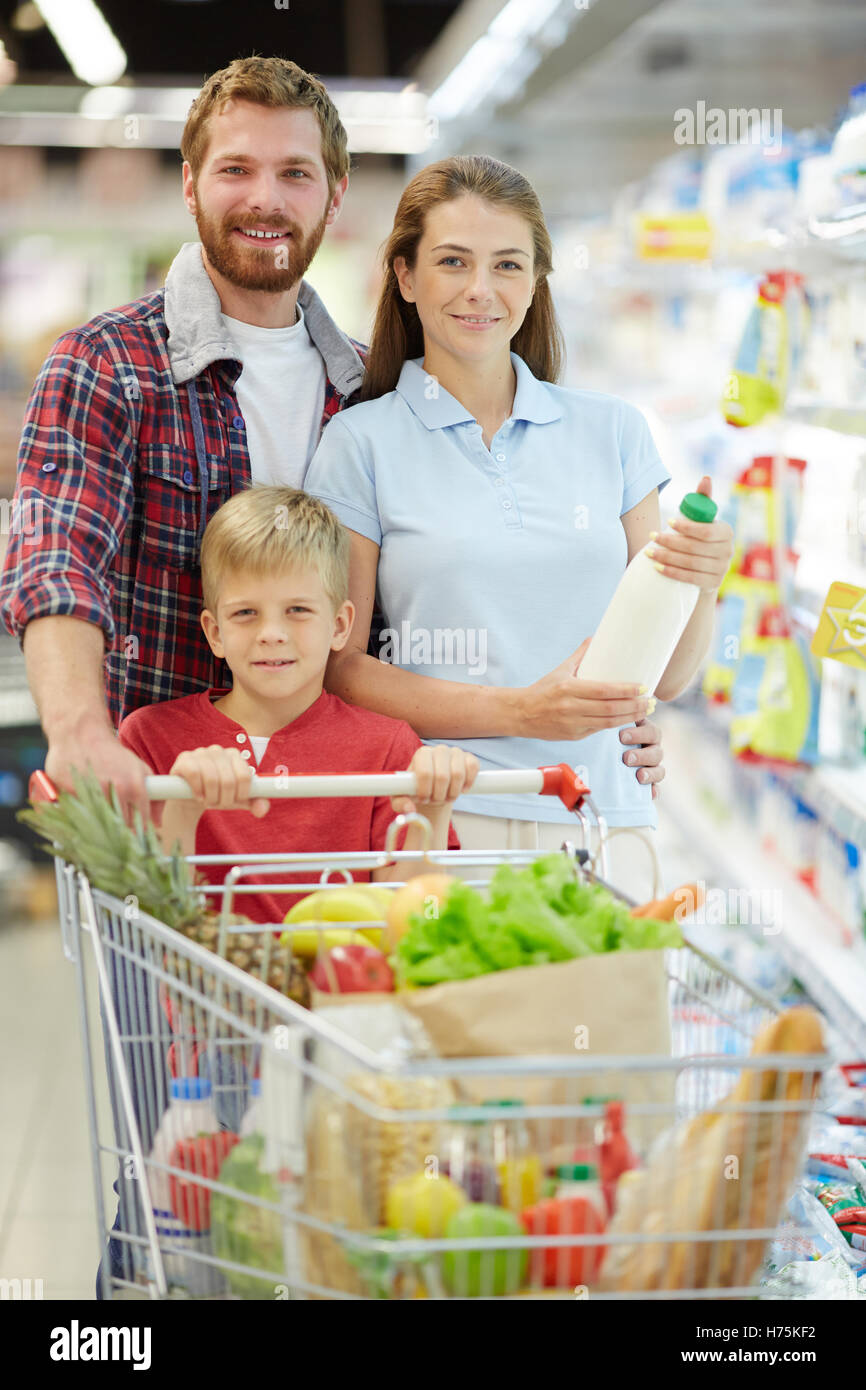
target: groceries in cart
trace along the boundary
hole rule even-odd
[[[135,1157],[137,1181],[121,1182],[117,1236],[132,1253],[132,1274],[109,1282],[157,1296],[236,1299],[610,1297],[754,1296],[769,1232],[781,1228],[799,1175],[824,1060],[820,1020],[809,1008],[785,1011],[688,939],[687,913],[700,904],[697,884],[642,906],[623,900],[605,882],[599,861],[568,840],[559,853],[508,852],[495,856],[491,881],[474,884],[447,871],[491,862],[490,852],[368,852],[274,857],[276,876],[302,872],[308,891],[284,923],[252,924],[233,914],[235,886],[249,864],[226,863],[222,911],[206,914],[185,860],[166,860],[141,826],[124,832],[124,867],[81,847],[54,803],[42,825],[57,854],[61,914],[74,959],[94,952],[113,1103],[111,1136],[94,1136],[101,1152]],[[553,790],[579,812],[587,793],[569,768],[486,774],[510,790]],[[403,872],[390,886],[354,884],[352,870],[368,871],[385,857]],[[110,845],[116,829],[85,792],[84,809]],[[829,1212],[816,1201],[847,1249],[853,1249]],[[721,1054],[715,1043],[724,1027],[732,1044]],[[283,993],[273,987],[275,963],[283,967]]]

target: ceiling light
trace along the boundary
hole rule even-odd
[[[32,32],[45,27],[45,21],[36,4],[31,0],[26,0],[14,13],[10,22],[12,29],[21,32]]]
[[[540,55],[533,41],[562,6],[562,0],[508,0],[490,23],[485,33],[472,45],[430,98],[430,114],[445,121],[470,114],[495,90],[498,105],[510,99],[537,65]]]
[[[127,57],[94,0],[36,0],[39,9],[72,70],[79,79],[93,86],[115,82],[126,71]]]

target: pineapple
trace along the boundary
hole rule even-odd
[[[180,853],[165,854],[152,822],[144,826],[137,810],[134,829],[126,825],[115,787],[111,786],[109,800],[94,773],[72,770],[75,793],[59,791],[57,802],[41,802],[17,812],[17,819],[39,833],[48,843],[41,846],[47,853],[61,857],[84,873],[95,888],[123,900],[133,894],[141,910],[209,950],[217,950],[219,913],[207,906],[206,896],[197,886],[193,869]],[[309,987],[305,973],[294,959],[283,965],[274,960],[268,971],[268,983],[305,1007],[309,1001]],[[264,955],[251,932],[229,938],[228,960],[259,978]],[[240,914],[232,919],[235,924],[250,922]]]

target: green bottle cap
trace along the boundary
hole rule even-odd
[[[591,1164],[578,1163],[557,1166],[556,1175],[560,1181],[590,1181],[598,1178],[598,1168]]]
[[[716,502],[703,494],[692,492],[685,495],[680,505],[680,510],[687,518],[697,522],[712,523],[717,515],[718,507]]]

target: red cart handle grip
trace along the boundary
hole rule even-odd
[[[543,777],[541,795],[557,795],[568,810],[580,809],[584,801],[590,794],[590,790],[578,776],[574,768],[569,765],[562,764],[543,767],[539,769]]]

